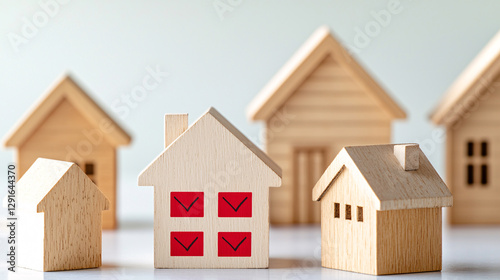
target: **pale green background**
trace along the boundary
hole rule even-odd
[[[292,1],[220,0],[236,6],[220,18],[213,5],[218,1],[171,0],[167,1],[70,1],[60,7],[42,28],[16,51],[9,41],[13,34],[20,34],[25,22],[43,11],[38,1],[1,0],[0,5],[0,135],[4,135],[52,83],[66,71],[70,71],[107,111],[113,114],[134,137],[133,145],[121,150],[119,156],[119,211],[121,220],[153,220],[153,188],[136,187],[136,176],[163,148],[163,113],[189,113],[191,122],[210,106],[214,106],[258,145],[261,125],[248,123],[245,114],[247,105],[267,82],[319,25],[327,24],[345,45],[355,46],[356,28],[364,29],[374,19],[371,13],[386,9],[389,1]],[[395,123],[393,140],[397,142],[419,142],[439,171],[444,175],[442,140],[432,140],[433,127],[428,120],[428,115],[452,81],[500,28],[500,1],[420,1],[400,0],[401,12],[392,16],[390,23],[381,29],[368,45],[359,49],[355,55],[409,114],[408,121]],[[111,105],[130,93],[147,76],[147,66],[159,68],[169,73],[168,77],[125,117],[113,112]],[[3,150],[0,155],[0,185],[4,185],[6,165],[13,159],[13,152]]]

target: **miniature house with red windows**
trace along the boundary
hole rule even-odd
[[[378,275],[442,270],[442,207],[452,207],[453,197],[447,187],[417,144],[404,145],[379,145],[344,147],[320,178],[313,190],[313,201],[321,201],[322,266],[337,269]]]
[[[446,181],[455,196],[454,205],[449,212],[451,224],[500,224],[500,173],[495,171],[500,170],[500,112],[500,32],[498,32],[455,81],[450,87],[440,103],[433,112],[431,118],[435,124],[444,126],[446,130]]]
[[[139,186],[154,186],[155,203],[154,258],[155,268],[267,268],[269,260],[269,187],[279,187],[281,183],[281,169],[266,155],[222,116],[219,112],[212,108],[188,128],[188,115],[165,115],[165,150],[139,175],[138,182]]]

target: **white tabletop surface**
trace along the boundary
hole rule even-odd
[[[320,254],[320,230],[318,226],[295,227],[275,227],[271,229],[270,238],[270,269],[237,270],[197,270],[153,269],[153,234],[152,225],[124,224],[118,231],[104,231],[103,236],[103,266],[98,269],[43,273],[19,268],[16,273],[6,273],[6,265],[4,261],[0,265],[0,279],[159,279],[292,279],[296,280],[315,279],[373,279],[377,278],[406,279],[500,279],[500,227],[459,227],[445,228],[443,234],[443,271],[439,272],[384,276],[378,277],[329,269],[321,267]],[[2,232],[2,243],[5,243],[5,236]]]

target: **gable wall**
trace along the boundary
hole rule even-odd
[[[275,162],[283,168],[283,184],[281,189],[271,189],[271,223],[290,223],[294,221],[293,211],[294,201],[293,155],[295,147],[319,147],[327,149],[326,163],[330,163],[342,147],[351,145],[391,143],[391,120],[388,114],[377,104],[375,100],[353,77],[349,72],[345,70],[332,57],[327,57],[296,91],[291,97],[266,123],[266,151]]]
[[[327,191],[321,201],[322,266],[331,268],[358,272],[372,274],[376,273],[376,213],[373,202],[371,190],[365,185],[357,182],[349,169],[345,168],[344,170],[333,184]],[[340,218],[334,218],[334,203],[340,203]],[[357,222],[358,206],[363,207],[363,222]],[[351,205],[351,220],[346,220],[345,216],[346,212],[346,204]]]
[[[98,186],[110,202],[110,210],[103,212],[103,228],[112,228],[116,227],[116,156],[115,149],[102,138],[103,132],[98,128],[96,128],[81,115],[74,106],[70,104],[67,100],[63,100],[46,119],[34,132],[18,150],[18,169],[21,176],[25,173],[38,157],[76,162],[83,168],[84,162],[89,162],[94,163],[95,180]]]
[[[496,77],[482,94],[477,103],[455,124],[447,128],[448,146],[448,156],[447,161],[448,171],[447,180],[454,196],[454,205],[451,209],[451,219],[453,223],[500,223],[500,171],[500,126],[500,77]],[[481,175],[480,170],[482,164],[486,164],[488,168],[488,186],[481,185],[480,180]],[[467,164],[472,164],[474,168],[474,186],[469,186],[467,182]],[[488,142],[488,157],[480,157],[480,144],[483,140]],[[467,144],[470,140],[474,143],[474,156],[471,158],[467,156]]]
[[[40,204],[44,212],[44,271],[66,270],[88,268],[93,268],[101,266],[102,232],[100,223],[101,219],[101,212],[106,202],[101,195],[85,177],[83,173],[70,170],[53,188]]]

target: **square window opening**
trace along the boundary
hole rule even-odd
[[[94,164],[92,163],[85,163],[85,174],[90,175],[94,175],[95,170],[94,169]]]

